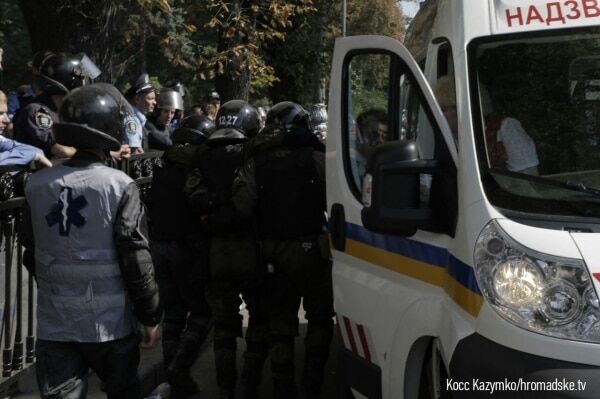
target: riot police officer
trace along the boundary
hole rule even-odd
[[[249,351],[257,354],[246,358],[249,368],[256,358],[258,363],[264,362],[266,343],[268,339],[265,327],[261,330],[258,326],[262,325],[266,327],[253,300],[260,275],[257,271],[255,256],[256,251],[251,219],[238,218],[231,201],[231,185],[234,178],[235,170],[243,164],[245,143],[256,135],[259,128],[259,117],[256,109],[243,100],[233,100],[224,104],[217,115],[217,130],[206,140],[207,148],[202,155],[199,169],[203,179],[203,185],[191,195],[190,201],[202,215],[203,224],[211,236],[210,257],[211,280],[209,286],[209,302],[213,311],[215,327],[214,338],[214,347],[217,381],[222,398],[233,398],[237,379],[236,360],[236,338],[242,336],[242,319],[239,313],[240,299],[241,292],[250,314],[250,322],[246,337]]]
[[[120,149],[119,137],[127,127],[126,118],[133,110],[113,85],[95,84],[74,90],[66,96],[59,110],[59,121],[52,126],[57,142],[77,149],[76,155],[63,164],[34,173],[26,183],[25,194],[29,207],[25,210],[26,228],[24,236],[24,264],[36,279],[38,287],[37,320],[36,370],[40,392],[44,398],[82,398],[86,395],[88,369],[93,369],[103,382],[103,387],[109,398],[140,398],[141,394],[137,371],[139,360],[139,342],[136,319],[143,324],[146,336],[145,346],[153,346],[160,338],[158,324],[162,315],[145,229],[145,215],[135,181],[120,171],[104,165],[108,152]]]
[[[29,144],[42,149],[46,157],[69,158],[75,153],[75,149],[56,142],[51,131],[52,125],[58,121],[57,111],[65,95],[72,90],[85,84],[86,80],[93,79],[100,75],[100,71],[88,57],[82,53],[75,55],[64,53],[55,53],[44,59],[38,75],[34,77],[36,86],[42,93],[38,96],[20,112],[15,122],[15,138],[22,143]]]
[[[172,135],[171,123],[177,112],[183,112],[183,99],[181,95],[178,91],[171,89],[160,92],[158,99],[156,112],[149,117],[146,126],[148,134],[148,147],[152,149],[164,151],[172,145],[171,133]]]
[[[186,193],[195,189],[199,181],[194,172],[203,148],[203,144],[214,130],[214,123],[204,116],[190,116],[182,121],[181,125],[172,135],[174,146],[167,149],[163,156],[164,166],[155,169],[147,206],[152,223],[152,254],[162,301],[165,309],[162,342],[165,367],[174,398],[183,398],[196,392],[198,387],[188,372],[196,359],[212,323],[210,310],[205,295],[206,278],[208,273],[208,237],[199,224],[200,216],[188,205]]]
[[[259,238],[262,242],[262,258],[266,264],[269,274],[263,294],[268,298],[271,341],[270,352],[275,398],[295,398],[297,393],[294,378],[294,338],[298,332],[298,312],[301,296],[308,321],[308,327],[305,339],[305,360],[302,378],[302,389],[305,397],[319,397],[331,338],[333,333],[333,303],[330,256],[327,237],[324,231],[325,221],[324,146],[309,129],[308,114],[300,105],[290,102],[282,102],[274,106],[268,113],[265,127],[252,143],[252,147],[247,150],[253,155],[236,178],[233,187],[233,202],[237,212],[244,216],[255,215]]]

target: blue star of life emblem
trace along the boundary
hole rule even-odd
[[[68,187],[62,187],[59,196],[58,202],[52,206],[50,213],[45,216],[49,227],[59,224],[59,234],[62,236],[68,236],[72,225],[80,228],[85,225],[86,219],[78,212],[87,206],[87,201],[84,196],[80,196],[74,199],[72,195],[72,188]]]

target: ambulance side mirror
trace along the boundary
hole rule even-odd
[[[434,160],[425,160],[419,159],[418,150],[415,142],[411,140],[403,140],[380,145],[374,151],[367,165],[367,172],[364,178],[362,200],[364,207],[361,214],[363,224],[367,229],[377,232],[404,236],[408,237],[414,235],[418,229],[429,229],[437,223],[432,209],[422,197],[422,186],[427,186],[430,176],[437,173],[440,169],[439,163]]]

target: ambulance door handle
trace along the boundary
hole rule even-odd
[[[346,235],[346,224],[345,213],[343,205],[338,203],[332,204],[329,222],[329,230],[332,244],[333,248],[339,251],[345,251]]]

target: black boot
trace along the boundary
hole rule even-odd
[[[233,390],[225,389],[220,389],[219,394],[219,399],[235,399],[235,394]]]
[[[192,331],[186,330],[181,334],[181,338],[175,354],[167,369],[167,379],[171,385],[174,398],[184,398],[193,395],[198,391],[198,387],[196,383],[190,375],[190,369],[197,359],[202,341],[206,335],[206,331]]]
[[[259,399],[259,388],[261,381],[263,368],[266,357],[266,352],[264,356],[258,356],[255,354],[246,353],[244,357],[244,364],[242,370],[240,383],[242,392],[241,399]]]
[[[215,335],[214,346],[214,351],[217,380],[217,384],[220,390],[221,397],[226,398],[230,397],[234,398],[235,387],[237,379],[236,358],[236,338],[234,337],[219,338]]]
[[[264,364],[268,354],[268,342],[259,342],[247,341],[247,349],[244,355],[244,362],[241,375],[241,399],[259,399],[259,388],[261,381]]]
[[[183,399],[192,395],[198,392],[198,388],[197,384],[189,374],[189,370],[185,371],[176,370],[172,370],[168,369],[167,372],[167,380],[171,387],[171,398],[176,399]]]
[[[297,399],[297,393],[295,381],[293,378],[288,378],[284,379],[274,378],[273,380],[274,386],[273,384],[274,391],[273,389],[274,399]]]
[[[319,399],[324,378],[324,370],[329,354],[329,347],[314,347],[312,348],[307,348],[305,354],[305,358],[301,381],[302,387],[302,397],[308,399]]]

